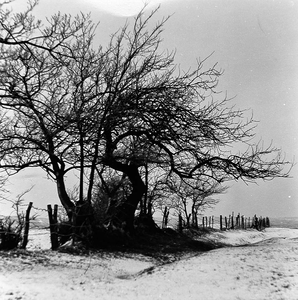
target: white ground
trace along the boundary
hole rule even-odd
[[[298,300],[298,229],[288,229],[270,228],[262,232],[252,230],[240,231],[214,232],[204,238],[223,242],[236,247],[227,247],[196,255],[192,254],[179,261],[161,266],[158,262],[140,255],[108,254],[95,254],[87,256],[75,256],[70,254],[53,252],[47,250],[37,251],[36,249],[49,248],[49,235],[33,233],[28,248],[35,251],[21,253],[12,257],[8,255],[0,255],[0,300],[7,300],[64,300],[99,299],[104,300],[131,299],[165,299],[169,300],[182,299],[213,299],[278,300]],[[148,267],[154,267],[146,272],[141,272]]]

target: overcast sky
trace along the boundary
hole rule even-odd
[[[225,70],[218,88],[232,97],[236,95],[235,102],[239,108],[249,108],[253,110],[254,118],[259,121],[256,141],[262,138],[267,146],[272,142],[275,146],[280,147],[288,160],[298,157],[298,1],[250,0],[170,0],[160,1],[147,1],[149,11],[160,2],[161,7],[155,19],[156,22],[164,16],[172,15],[165,27],[162,47],[172,50],[176,49],[176,62],[185,70],[194,65],[198,57],[202,59],[215,52],[206,63],[207,67],[218,61],[218,66]],[[216,215],[234,212],[251,216],[255,214],[266,216],[287,216],[298,217],[298,166],[294,166],[290,179],[278,179],[268,182],[259,181],[248,186],[241,182],[230,182],[230,188],[225,195],[220,196],[220,202],[212,213]],[[99,44],[107,43],[109,36],[126,22],[131,20],[144,4],[144,0],[93,0],[41,0],[35,12],[39,17],[48,16],[59,10],[64,13],[75,14],[81,12],[91,12],[95,22],[99,22],[97,40]],[[31,192],[27,194],[26,199],[34,202],[35,206],[44,207],[49,203],[58,203],[55,186],[47,180],[42,172],[26,172],[11,180],[10,188],[16,194],[35,183]],[[25,0],[16,0],[16,4],[21,8]],[[3,212],[9,205],[0,204]]]

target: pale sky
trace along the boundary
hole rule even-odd
[[[141,9],[143,9],[145,5],[147,10],[155,7],[166,2],[171,2],[176,0],[85,0],[84,2],[91,6],[95,9],[106,12],[106,13],[124,17],[130,17],[135,15],[139,13]]]
[[[176,49],[176,61],[185,71],[195,63],[197,58],[204,58],[214,51],[213,55],[205,64],[210,66],[216,62],[225,71],[218,88],[230,96],[236,96],[234,102],[240,108],[252,108],[255,120],[259,120],[256,142],[261,137],[267,146],[272,141],[275,146],[282,148],[288,160],[298,158],[298,1],[285,0],[281,1],[269,0],[169,0],[161,1],[153,0],[148,2],[147,10],[150,10],[161,2],[161,8],[154,19],[154,23],[165,16],[172,15],[165,27],[162,46],[166,49]],[[220,202],[212,213],[216,215],[234,212],[251,216],[255,214],[266,216],[298,216],[298,165],[291,172],[292,179],[278,179],[268,182],[257,181],[257,184],[246,185],[241,182],[230,182],[230,187],[225,195],[220,196]],[[72,14],[91,11],[95,22],[100,22],[98,29],[98,43],[105,44],[108,40],[110,35],[122,26],[126,20],[131,21],[133,16],[143,7],[145,1],[97,0],[41,0],[35,12],[41,17],[59,11]],[[39,172],[24,173],[13,179],[10,187],[16,194],[22,191],[28,186],[35,184],[34,189],[27,195],[26,200],[34,202],[35,206],[45,207],[49,203],[53,204],[58,202],[54,185],[41,177],[46,176]],[[0,203],[0,212],[6,208]],[[17,0],[16,3],[23,3],[23,0]]]

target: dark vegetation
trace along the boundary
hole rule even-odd
[[[22,209],[23,201],[23,197],[30,189],[20,194],[15,201],[11,201],[15,212],[15,217],[7,216],[0,216],[0,250],[10,250],[19,247],[25,249],[28,241],[28,233],[30,225],[30,221],[32,221],[36,218],[36,214],[30,217],[30,212],[32,204],[33,203],[29,204],[25,215]]]
[[[19,243],[21,240],[21,234],[18,228],[14,228],[13,225],[13,221],[10,220],[10,218],[7,218],[3,220],[0,220],[0,250],[10,250],[18,247]]]
[[[154,211],[159,210],[163,213],[165,226],[170,211],[176,214],[187,228],[193,226],[199,212],[217,203],[213,196],[226,191],[225,183],[232,180],[254,182],[259,179],[266,180],[288,176],[289,170],[284,171],[284,166],[293,166],[283,158],[279,149],[261,142],[256,143],[254,137],[255,122],[246,110],[239,110],[231,104],[231,99],[221,96],[216,89],[222,71],[215,65],[205,68],[206,60],[198,60],[196,65],[186,72],[181,71],[175,61],[175,52],[169,52],[162,48],[162,35],[167,17],[156,24],[151,24],[157,10],[147,14],[142,10],[132,25],[127,24],[112,36],[107,47],[95,47],[96,34],[101,24],[94,24],[89,15],[68,16],[59,14],[49,17],[45,26],[31,15],[38,1],[30,0],[26,12],[15,14],[6,8],[9,1],[0,3],[0,168],[4,176],[12,176],[25,168],[41,168],[56,184],[58,196],[65,210],[70,234],[74,240],[92,246],[111,248],[148,248],[175,249],[197,247],[198,243],[181,234],[157,229],[153,219]],[[66,185],[66,176],[74,171],[78,178],[75,190],[69,190]]]
[[[157,229],[152,231],[136,229],[133,235],[125,232],[113,231],[109,231],[101,229],[97,234],[97,238],[91,240],[93,244],[86,248],[86,243],[78,243],[73,246],[62,247],[57,249],[58,251],[76,254],[84,254],[100,250],[101,251],[112,253],[121,253],[126,254],[130,253],[141,254],[153,258],[162,263],[172,262],[181,258],[186,255],[196,254],[225,246],[220,243],[199,239],[212,230],[213,229],[208,229],[200,230],[196,229],[187,231],[187,233],[180,233],[176,230],[170,229]]]

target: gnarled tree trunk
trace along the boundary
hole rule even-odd
[[[112,159],[110,159],[105,163],[109,166],[114,169],[122,172],[127,175],[131,183],[132,191],[130,195],[117,207],[116,212],[112,214],[111,222],[115,227],[122,228],[125,230],[130,232],[134,230],[134,225],[135,213],[137,209],[139,203],[141,202],[142,198],[146,191],[146,187],[142,179],[138,169],[138,166],[134,164],[123,164],[116,161]]]
[[[138,166],[130,165],[125,168],[125,173],[128,177],[132,185],[132,192],[128,197],[125,202],[124,202],[118,207],[117,212],[114,216],[112,222],[114,224],[118,227],[119,226],[130,232],[134,230],[134,223],[135,213],[137,209],[138,205],[141,201],[144,194],[146,190],[146,187],[138,171]]]

